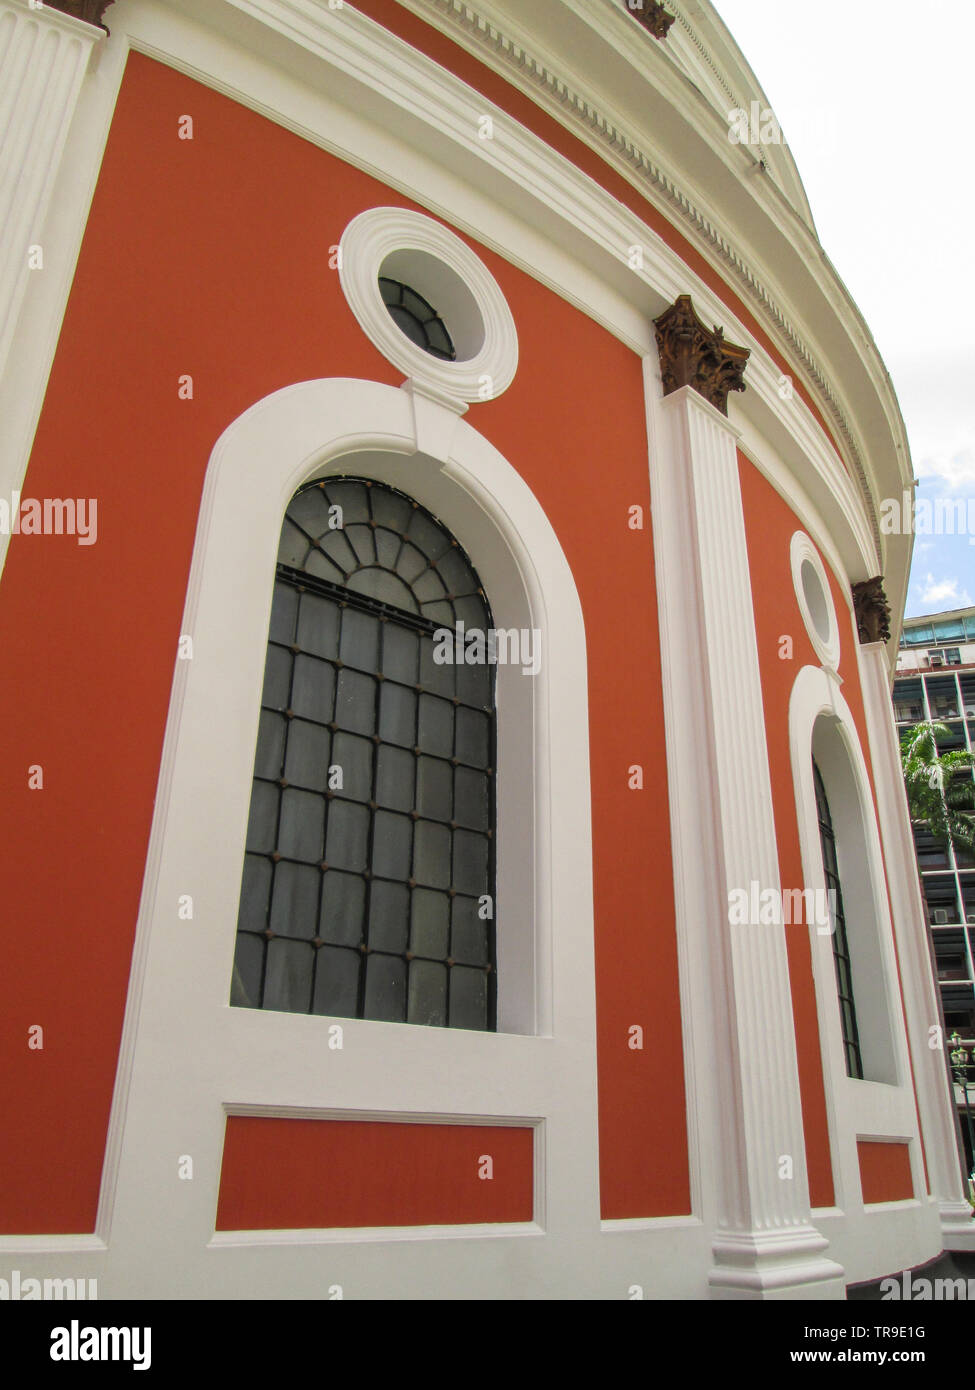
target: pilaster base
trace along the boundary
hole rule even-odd
[[[788,1231],[725,1233],[713,1242],[714,1265],[708,1280],[712,1298],[726,1300],[843,1300],[846,1296],[845,1272],[842,1266],[824,1256],[829,1242],[811,1226],[791,1226]]]

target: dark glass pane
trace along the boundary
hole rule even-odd
[[[409,612],[418,612],[418,606],[408,585],[392,573],[375,567],[367,567],[359,571],[348,579],[347,588],[354,593],[358,593],[375,600]]]
[[[289,646],[294,641],[295,622],[298,595],[291,586],[280,581],[275,583],[270,623],[269,639]]]
[[[245,854],[238,922],[239,931],[263,932],[267,927],[267,917],[271,886],[271,865],[268,859],[250,854]]]
[[[396,572],[403,581],[411,586],[416,579],[428,566],[427,558],[418,550],[408,542],[404,542],[396,564]]]
[[[366,807],[335,799],[329,803],[326,848],[326,860],[330,866],[363,872],[367,867],[367,851],[370,813]]]
[[[454,607],[456,619],[463,621],[468,631],[477,631],[485,634],[485,645],[487,641],[487,633],[490,628],[483,600],[475,596],[464,596],[455,598]],[[479,669],[486,670],[486,662]]]
[[[377,752],[377,778],[376,801],[380,805],[403,811],[412,811],[414,803],[414,775],[415,759],[411,752],[390,746],[380,746]]]
[[[335,682],[335,674],[331,664],[300,654],[295,660],[295,668],[291,706],[295,714],[323,723],[331,722],[333,715],[333,701]]]
[[[408,627],[396,627],[396,623],[386,623],[382,629],[382,672],[387,680],[402,681],[404,685],[416,685],[417,667],[420,657],[420,639],[415,632],[410,632]]]
[[[371,740],[337,731],[333,740],[333,766],[341,769],[341,786],[333,789],[345,799],[368,802],[372,799],[372,763],[374,746]]]
[[[259,732],[254,771],[255,776],[271,779],[280,778],[284,752],[286,721],[284,717],[262,710],[260,717]]]
[[[488,874],[488,842],[486,837],[462,830],[457,830],[453,837],[453,884],[458,891],[474,894],[480,894],[487,891]]]
[[[345,579],[345,572],[339,565],[328,558],[319,549],[313,549],[307,558],[304,567],[304,573],[337,584],[342,584]]]
[[[386,527],[395,532],[402,533],[408,528],[414,508],[404,496],[384,487],[377,486],[370,489],[373,515],[377,523]]]
[[[410,312],[406,308],[396,305],[388,305],[388,311],[401,330],[413,343],[422,348],[426,348],[426,336],[421,322]]]
[[[460,706],[457,711],[457,724],[456,755],[459,760],[480,767],[489,766],[489,719],[483,714]]]
[[[471,1029],[484,1029],[487,1024],[487,977],[485,972],[456,965],[450,971],[449,994],[449,1026]]]
[[[287,857],[316,863],[322,860],[325,817],[325,802],[322,796],[288,787],[282,794],[278,849],[281,854]]]
[[[419,731],[418,744],[426,752],[448,758],[454,754],[454,707],[448,702],[431,695],[421,694],[419,702]]]
[[[443,826],[427,821],[420,820],[415,823],[414,842],[414,876],[421,885],[445,888],[450,887],[450,831]]]
[[[269,645],[268,649],[261,705],[281,710],[288,708],[292,661],[291,654],[281,647]]]
[[[488,706],[491,702],[491,667],[486,663],[480,664],[458,666],[456,671],[457,693],[459,699],[473,705]]]
[[[379,731],[380,737],[389,742],[412,748],[416,741],[416,696],[414,692],[392,682],[384,681],[381,688]]]
[[[317,724],[313,724],[299,719],[292,719],[288,727],[287,754],[285,765],[285,777],[289,783],[321,792],[327,791],[331,738],[328,730]]]
[[[368,955],[366,965],[365,1016],[370,1019],[397,1022],[405,1021],[406,1011],[406,963],[398,957],[379,954]]]
[[[322,536],[319,542],[322,551],[329,561],[341,571],[343,575],[347,576],[357,569],[360,563],[358,556],[341,529],[332,529]]]
[[[445,959],[448,953],[449,913],[450,900],[446,895],[418,887],[412,892],[410,949],[416,954],[437,959]]]
[[[427,612],[425,606],[445,597],[447,591],[435,570],[429,569],[420,575],[413,584],[413,592],[416,599]]]
[[[417,781],[416,808],[424,816],[449,823],[452,818],[452,778],[453,770],[448,762],[428,757],[419,757],[417,764]]]
[[[364,936],[365,881],[361,877],[331,870],[323,875],[321,916],[318,935],[324,940],[336,945],[358,947]]]
[[[394,532],[378,526],[374,533],[374,540],[376,551],[377,564],[387,570],[394,570],[401,544],[401,537]]]
[[[328,529],[329,525],[328,503],[321,488],[316,485],[296,495],[288,507],[287,516],[312,538],[316,539]]]
[[[255,781],[253,788],[246,844],[247,850],[271,853],[276,849],[277,818],[280,792],[278,788],[270,783]]]
[[[434,643],[432,637],[425,636],[421,639],[419,683],[426,689],[449,698],[454,697],[455,685],[455,667],[454,663],[440,664],[434,661]]]
[[[427,961],[415,960],[410,963],[409,977],[408,1022],[430,1026],[444,1026],[446,1021],[447,971],[444,966]]]
[[[374,880],[371,884],[368,941],[370,949],[402,954],[407,948],[409,925],[410,893],[404,885]]]
[[[421,604],[421,612],[423,617],[429,621],[437,623],[447,627],[452,627],[454,623],[454,613],[451,605],[447,600],[442,601],[426,601]]]
[[[372,859],[372,873],[386,878],[407,880],[410,874],[412,823],[408,817],[384,811],[376,811],[373,832]]]
[[[368,494],[374,491],[363,482],[346,479],[327,479],[325,483],[325,488],[330,504],[336,504],[342,508],[341,522],[344,527],[357,523],[367,523],[371,518]]]
[[[335,718],[340,727],[350,731],[372,735],[375,730],[375,702],[377,681],[353,670],[341,669],[338,674]]]
[[[489,829],[489,780],[486,775],[458,766],[455,771],[455,800],[454,819],[461,824],[476,829],[485,830]]]
[[[297,631],[297,645],[309,654],[334,659],[337,654],[339,623],[339,609],[334,601],[306,593],[301,598]]]
[[[343,1017],[355,1017],[357,1010],[358,982],[361,957],[357,951],[338,949],[325,946],[317,950],[313,1010],[315,1014]]]
[[[260,937],[241,933],[237,935],[230,1001],[232,1005],[247,1007],[260,1007],[265,943]]]
[[[411,541],[429,560],[436,561],[451,548],[451,540],[432,519],[418,508],[413,510],[409,519],[408,534]]]
[[[269,927],[276,935],[312,939],[317,935],[319,912],[319,894],[321,874],[317,868],[281,862],[276,865]]]
[[[478,587],[476,579],[458,547],[452,546],[438,562],[438,571],[449,593],[461,595],[476,591]]]
[[[275,938],[267,944],[263,1008],[292,1012],[307,1012],[310,1007],[314,948],[303,942]]]
[[[364,525],[352,525],[346,527],[345,535],[355,554],[359,565],[364,566],[374,565],[377,557],[371,529]]]
[[[298,569],[302,568],[310,549],[309,538],[296,526],[286,519],[283,525],[277,558],[279,563]]]
[[[451,958],[463,964],[484,966],[489,963],[489,920],[481,920],[478,915],[479,904],[478,899],[458,896],[452,899]]]

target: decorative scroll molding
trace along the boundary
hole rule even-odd
[[[796,328],[752,268],[682,188],[665,170],[584,96],[571,88],[561,76],[488,20],[466,0],[404,0],[416,12],[434,11],[442,22],[461,30],[468,45],[489,52],[494,63],[509,69],[509,78],[517,87],[541,89],[565,120],[574,121],[599,141],[609,164],[622,169],[641,193],[696,236],[712,257],[722,264],[755,309],[770,326],[786,354],[798,363],[845,447],[845,459],[856,482],[869,522],[878,559],[884,555],[877,506],[872,494],[857,439],[827,377]],[[701,41],[675,5],[679,21],[726,91],[728,87]]]
[[[668,12],[658,0],[623,0],[623,6],[632,17],[655,38],[661,40],[666,39],[671,25],[675,22],[676,16]]]
[[[885,594],[882,575],[853,585],[852,591],[859,638],[862,644],[888,641],[890,637],[890,607]]]
[[[70,16],[99,27],[109,34],[109,31],[103,20],[105,12],[115,0],[45,0],[47,7],[56,9]]]
[[[695,312],[690,295],[682,295],[654,321],[665,397],[685,386],[691,386],[723,414],[728,415],[727,398],[729,391],[745,391],[744,372],[751,350],[725,342],[722,330],[716,326],[710,331]]]

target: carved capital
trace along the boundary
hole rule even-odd
[[[58,10],[68,15],[101,28],[107,33],[109,32],[103,20],[105,12],[115,0],[45,0],[47,7]]]
[[[889,641],[890,635],[890,608],[885,595],[882,575],[856,584],[852,588],[856,621],[861,644]]]
[[[743,377],[750,350],[725,342],[721,328],[708,329],[695,313],[690,295],[682,295],[654,321],[665,396],[685,386],[691,386],[722,413],[727,416],[727,396],[730,391],[742,391],[746,389]]]
[[[632,17],[654,37],[661,40],[666,39],[668,32],[676,17],[668,12],[658,0],[622,0],[623,6]]]

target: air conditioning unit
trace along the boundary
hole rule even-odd
[[[942,667],[944,663],[943,654],[939,651],[929,652],[929,665],[932,667]]]
[[[949,914],[947,910],[943,909],[935,909],[932,914],[933,924],[942,925],[949,923]]]
[[[971,923],[975,923],[975,911],[970,911],[966,913],[966,921],[971,924]]]

